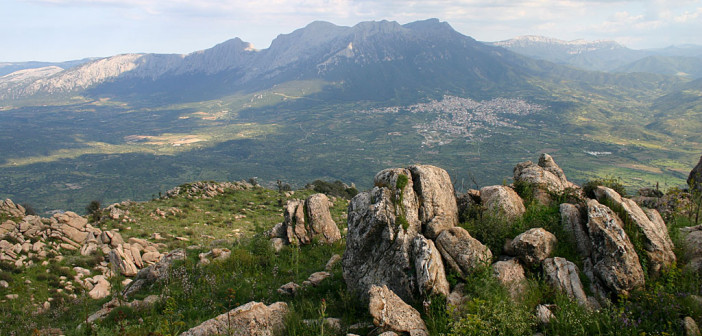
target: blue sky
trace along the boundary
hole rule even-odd
[[[498,41],[522,35],[541,35],[561,39],[614,40],[634,49],[662,47],[685,44],[702,44],[702,0],[641,0],[633,1],[605,0],[594,1],[578,0],[549,1],[539,0],[435,0],[413,1],[387,0],[269,0],[247,1],[219,0],[0,0],[0,62],[19,61],[60,61],[136,52],[186,53],[207,48],[234,37],[253,43],[256,48],[266,48],[278,34],[288,33],[315,20],[328,21],[338,25],[350,26],[362,21],[387,19],[404,23],[431,18],[447,21],[458,31],[482,41]]]

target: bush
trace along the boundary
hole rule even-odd
[[[582,186],[583,190],[587,196],[591,198],[595,198],[594,190],[599,186],[604,186],[613,189],[623,197],[627,196],[626,190],[619,179],[611,177],[606,178],[598,178],[587,182]]]

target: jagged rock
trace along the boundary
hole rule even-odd
[[[585,293],[578,274],[579,270],[575,264],[561,257],[544,259],[543,264],[543,272],[548,282],[554,287],[560,290],[570,297],[576,299],[578,303],[584,306],[588,306],[588,299]]]
[[[324,271],[320,271],[322,272],[316,272],[312,274],[308,277],[308,279],[303,282],[303,286],[317,286],[325,279],[331,276],[331,273]]]
[[[127,297],[146,286],[151,285],[167,276],[171,266],[175,260],[184,260],[186,256],[185,251],[181,249],[177,249],[172,251],[161,258],[161,260],[155,264],[147,267],[139,271],[133,281],[122,291],[122,296]]]
[[[449,293],[449,284],[446,278],[444,267],[440,253],[436,248],[433,242],[427,239],[422,235],[418,235],[413,242],[414,265],[416,270],[417,285],[421,295],[428,296],[431,294],[440,294],[447,297]]]
[[[277,292],[284,295],[294,295],[300,287],[300,286],[293,282],[289,282],[277,288]]]
[[[305,202],[305,208],[309,222],[309,228],[311,237],[317,237],[321,242],[328,243],[332,243],[338,241],[341,237],[339,230],[336,224],[333,220],[330,213],[329,208],[333,205],[325,194],[319,193],[307,198]]]
[[[69,226],[77,230],[82,231],[85,227],[88,222],[87,219],[71,211],[68,211],[61,214],[55,214],[53,217],[57,220],[59,224],[64,224]]]
[[[20,218],[25,216],[25,208],[18,204],[15,204],[12,200],[8,199],[5,199],[4,201],[0,203],[0,213],[4,213],[9,215],[10,216]]]
[[[288,240],[288,243],[295,244],[309,244],[311,240],[308,236],[306,226],[305,228],[304,202],[300,200],[288,200],[285,207],[284,216],[285,220],[284,224],[286,228],[286,236]]]
[[[374,325],[385,331],[392,331],[402,333],[408,333],[412,336],[420,336],[428,335],[428,331],[425,324],[420,315],[413,307],[405,303],[400,297],[383,285],[384,286],[372,286],[369,291],[370,300],[369,305],[369,310],[373,318]]]
[[[100,275],[93,278],[98,281],[94,286],[89,292],[89,296],[93,299],[100,299],[108,296],[110,293],[111,286],[104,276]]]
[[[328,261],[325,266],[325,271],[331,271],[338,262],[341,261],[341,256],[337,254],[334,254]]]
[[[454,188],[449,175],[444,169],[429,165],[415,165],[408,167],[412,175],[414,193],[417,193],[419,204],[419,219],[422,223],[424,236],[430,239],[434,239],[444,230],[458,225],[458,211]]]
[[[702,335],[697,324],[693,318],[692,320],[692,318],[688,316],[683,319],[683,325],[685,332],[685,336],[700,336]]]
[[[444,259],[452,268],[460,274],[465,277],[476,268],[485,265],[491,264],[492,254],[488,247],[484,245],[474,238],[464,229],[460,227],[453,227],[442,232],[436,240],[436,245]]]
[[[530,161],[523,162],[516,165],[513,171],[514,181],[527,183],[533,187],[534,198],[543,204],[547,204],[551,201],[549,193],[561,192],[568,188],[575,186],[567,180],[563,171],[554,161],[550,155],[544,153],[540,156],[538,164],[535,164]]]
[[[103,231],[100,235],[100,240],[103,244],[107,244],[114,248],[122,244],[124,244],[124,241],[120,233],[116,231]]]
[[[702,274],[702,224],[696,226],[683,228],[679,230],[684,234],[683,246],[685,257],[688,261],[687,267],[701,274]]]
[[[528,266],[535,266],[541,263],[544,259],[548,258],[555,248],[557,241],[555,235],[542,228],[532,228],[514,238],[511,242],[508,251],[512,255],[517,257]]]
[[[348,209],[348,227],[347,244],[342,261],[344,278],[349,290],[357,295],[363,300],[368,301],[368,291],[372,285],[386,285],[399,296],[407,300],[413,300],[416,292],[416,281],[410,257],[412,241],[422,229],[418,217],[418,202],[413,190],[413,185],[409,171],[405,169],[387,169],[378,173],[375,178],[376,187],[370,191],[360,193],[351,200]],[[395,187],[399,175],[407,176],[407,185],[399,190]]]
[[[701,156],[699,161],[695,167],[693,168],[688,177],[687,182],[691,189],[695,189],[699,191],[702,191],[702,156]]]
[[[644,248],[649,261],[649,274],[655,276],[660,274],[662,270],[669,268],[677,260],[673,251],[674,246],[668,234],[666,224],[660,219],[656,218],[655,222],[651,220],[643,210],[633,201],[627,198],[623,198],[614,190],[603,186],[599,186],[594,191],[598,201],[602,202],[606,200],[621,208],[629,219],[635,224],[643,235],[644,239]]]
[[[566,203],[562,203],[560,207],[561,220],[565,231],[571,233],[575,239],[576,246],[579,253],[583,256],[589,256],[591,252],[591,244],[590,239],[586,231],[585,224],[581,216],[581,211],[579,206],[577,205]]]
[[[523,215],[525,211],[523,201],[515,191],[511,188],[506,186],[497,185],[495,186],[488,186],[480,189],[480,194],[483,206],[488,212],[504,218],[508,220],[513,220]]]
[[[525,273],[523,268],[516,259],[509,259],[511,260],[499,261],[492,265],[493,275],[499,280],[502,285],[508,289],[512,298],[520,297],[526,288],[526,280]]]
[[[226,313],[220,315],[182,333],[181,336],[197,336],[220,335],[245,336],[270,336],[280,333],[284,328],[284,319],[285,315],[288,311],[288,305],[284,302],[277,302],[267,306],[262,303],[253,301],[236,308]]]
[[[623,228],[623,224],[617,215],[610,209],[595,200],[587,200],[588,216],[587,229],[592,245],[591,255],[592,273],[598,279],[590,279],[600,281],[605,288],[617,295],[628,296],[629,291],[643,286],[645,281],[643,271],[634,248]]]

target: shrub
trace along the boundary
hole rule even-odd
[[[613,189],[623,197],[627,196],[626,190],[619,179],[611,177],[605,178],[598,178],[587,182],[582,186],[583,190],[587,196],[591,198],[595,198],[594,191],[598,186],[604,186]]]

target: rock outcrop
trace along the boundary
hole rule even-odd
[[[507,288],[512,298],[520,297],[526,288],[526,280],[524,268],[522,266],[516,259],[509,259],[511,260],[498,261],[492,265],[493,274],[504,287]]]
[[[18,204],[16,204],[10,199],[6,199],[0,203],[0,214],[6,214],[12,217],[20,218],[25,216],[26,211],[24,207]]]
[[[522,216],[525,212],[525,208],[523,201],[513,189],[509,187],[500,185],[492,186],[480,188],[480,197],[485,210],[492,214],[503,217],[508,220],[513,220]]]
[[[288,311],[288,305],[284,302],[277,302],[267,306],[262,303],[253,301],[236,308],[226,313],[220,315],[182,333],[181,336],[200,336],[221,335],[244,336],[269,336],[276,335],[284,330],[284,319],[285,315]]]
[[[429,273],[435,272],[440,260],[426,254],[427,250],[423,248],[414,248],[415,239],[419,239],[418,246],[428,247],[429,243],[423,244],[426,238],[438,236],[450,229],[457,223],[457,206],[452,184],[447,173],[443,170],[433,166],[419,165],[406,168],[386,169],[375,175],[373,189],[359,194],[351,200],[348,210],[348,227],[347,246],[342,261],[344,272],[344,278],[350,290],[366,300],[368,291],[372,285],[385,285],[405,301],[413,301],[420,292],[417,282],[417,274],[421,277],[428,276],[422,286],[432,284],[432,291],[448,292],[443,287],[442,281],[432,275],[419,273],[424,272],[423,265],[419,270],[414,267],[415,261],[425,262]],[[430,290],[425,286],[421,291]]]
[[[170,252],[163,256],[160,261],[139,271],[133,281],[126,286],[122,292],[123,297],[128,297],[142,288],[149,286],[167,277],[172,264],[177,260],[184,260],[186,256],[185,250],[178,249]]]
[[[648,258],[649,269],[649,274],[655,276],[659,275],[663,269],[667,269],[676,261],[676,257],[673,251],[674,247],[672,242],[668,234],[666,225],[658,215],[651,212],[651,216],[653,220],[633,201],[627,198],[623,198],[615,190],[602,186],[598,186],[595,190],[595,194],[600,202],[607,201],[622,209],[625,215],[638,229],[644,236],[643,246]]]
[[[411,306],[406,303],[386,286],[372,286],[369,291],[370,300],[369,305],[369,310],[373,318],[374,325],[380,328],[384,331],[391,331],[399,333],[407,333],[411,336],[422,336],[429,335],[427,328],[419,313]]]

